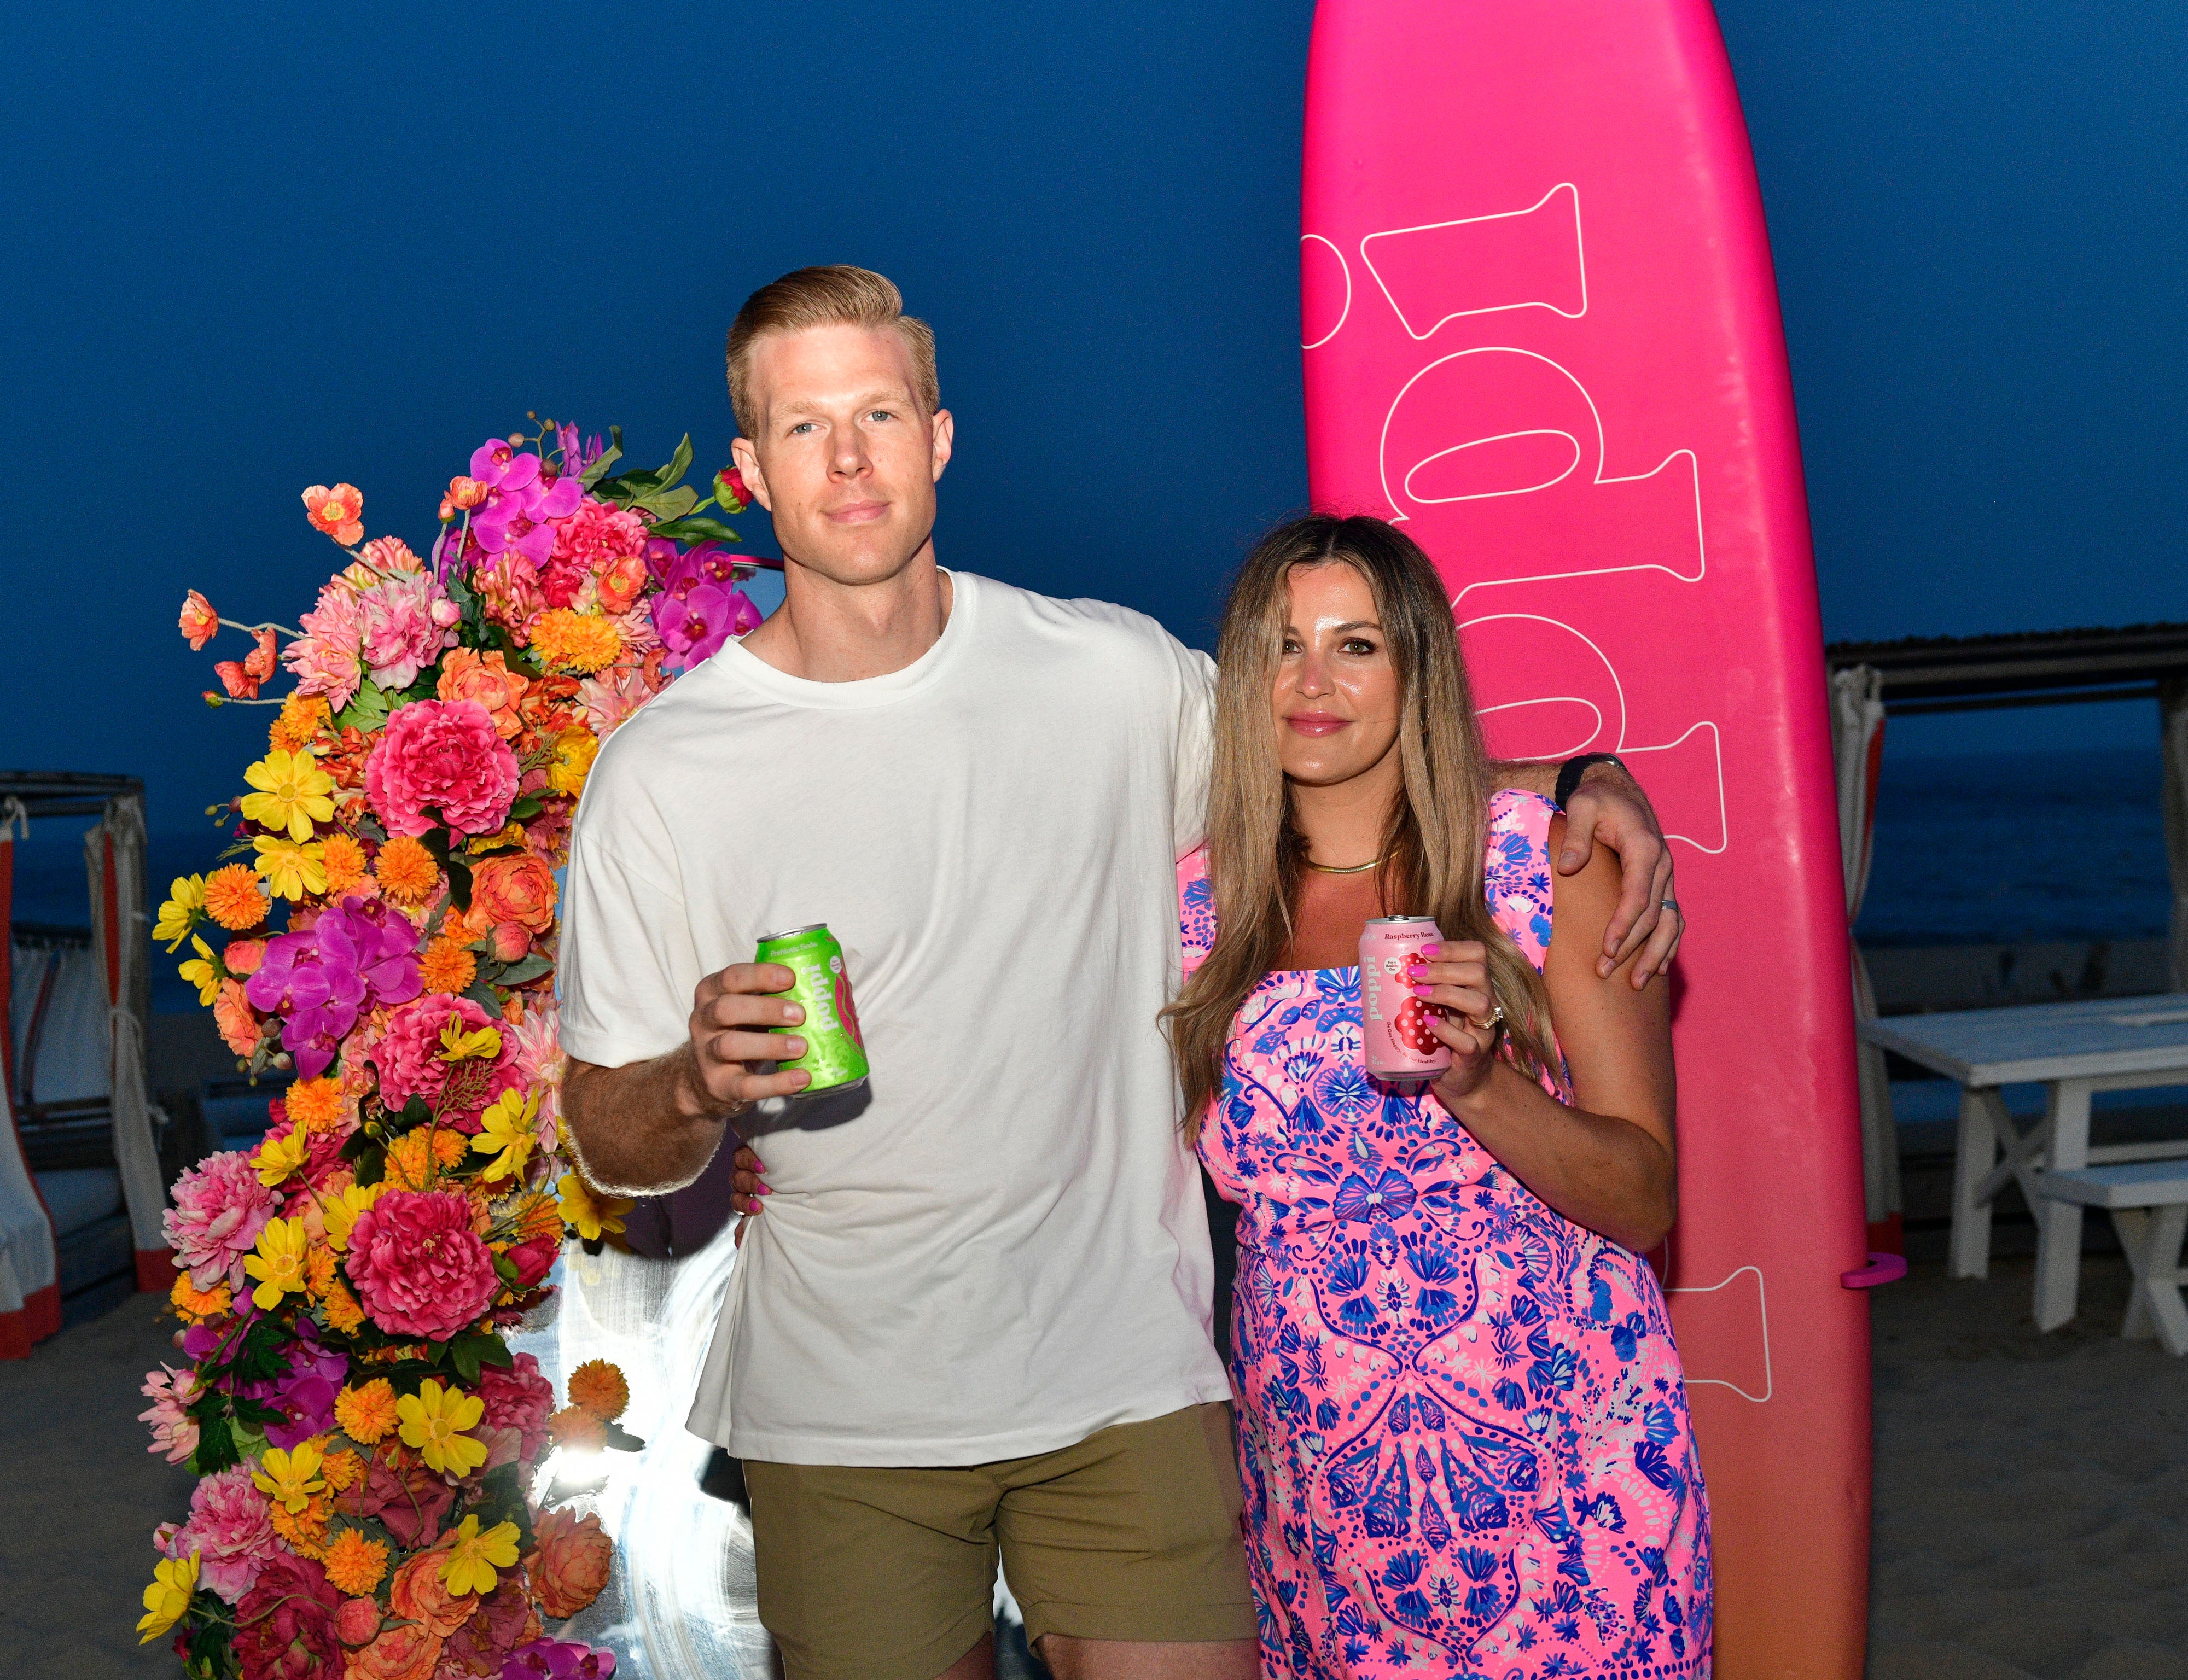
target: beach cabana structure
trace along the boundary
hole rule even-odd
[[[0,1097],[8,1123],[0,1128],[0,1358],[27,1357],[34,1343],[59,1328],[63,1296],[115,1279],[164,1293],[174,1276],[161,1222],[166,1203],[155,1130],[165,1121],[149,1100],[144,1045],[149,1001],[149,920],[145,912],[143,783],[135,778],[65,772],[0,772],[0,1017],[9,1027],[0,1037]],[[30,822],[93,818],[85,837],[88,930],[14,926],[14,846]]]
[[[1878,643],[1841,643],[1827,646],[1842,847],[1847,864],[1849,926],[1858,916],[1868,877],[1877,786],[1888,717],[2140,699],[2155,702],[2163,758],[2163,823],[2172,897],[2169,937],[2169,984],[2174,991],[2188,991],[2188,623],[2154,624],[1970,637],[1918,638]],[[1860,1047],[1865,1187],[1872,1247],[1890,1246],[1900,1211],[1897,1148],[1882,1051],[1864,1038]],[[1857,1019],[1872,1021],[1878,1012],[1858,946],[1854,954]]]

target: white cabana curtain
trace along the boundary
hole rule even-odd
[[[149,919],[144,910],[144,829],[141,798],[127,795],[110,800],[101,825],[86,833],[86,854],[97,972],[104,983],[114,1151],[133,1232],[139,1289],[165,1290],[172,1281],[172,1262],[161,1222],[166,1204],[155,1136],[155,1111],[149,1099],[145,1066],[146,1016],[149,1009]]]
[[[2161,684],[2159,697],[2163,771],[2163,819],[2172,897],[2169,956],[2169,984],[2174,991],[2188,991],[2188,678],[2174,677]]]
[[[0,1359],[28,1357],[33,1343],[58,1330],[60,1320],[57,1251],[51,1221],[25,1159],[15,1121],[11,1080],[0,1080]],[[0,816],[0,956],[10,948],[14,851],[20,807]]]
[[[1861,665],[1840,671],[1832,676],[1831,708],[1836,787],[1849,928],[1858,916],[1870,871],[1876,794],[1881,761],[1885,719],[1881,673]],[[1887,1070],[1881,1050],[1858,1042],[1856,1051],[1862,1119],[1866,1218],[1870,1226],[1882,1224],[1902,1209],[1898,1142],[1892,1118]],[[1874,1019],[1878,1012],[1864,958],[1858,943],[1850,947],[1856,1020]]]

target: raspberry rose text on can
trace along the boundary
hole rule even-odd
[[[1407,965],[1424,946],[1439,944],[1441,937],[1432,917],[1386,917],[1368,921],[1362,939],[1360,965],[1363,1018],[1362,1046],[1367,1072],[1375,1080],[1393,1085],[1403,1094],[1412,1095],[1450,1068],[1452,1052],[1430,1031],[1429,1019],[1447,1012],[1414,995]]]
[[[754,961],[778,964],[790,969],[796,978],[787,995],[804,1010],[802,1024],[770,1029],[774,1032],[798,1034],[806,1041],[804,1055],[778,1063],[778,1071],[804,1070],[811,1075],[810,1084],[798,1097],[853,1088],[865,1082],[869,1071],[842,947],[824,923],[762,937]]]

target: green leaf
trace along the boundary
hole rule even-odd
[[[444,865],[449,882],[449,900],[460,912],[467,914],[471,903],[472,883],[471,872],[468,865],[451,857]]]
[[[498,1015],[500,1008],[500,1000],[494,995],[488,980],[477,979],[460,995],[477,1004],[491,1015]]]
[[[413,1096],[407,1100],[402,1110],[400,1118],[406,1128],[428,1123],[432,1118],[431,1108],[423,1097]]]
[[[513,1368],[513,1354],[499,1335],[484,1333],[479,1339],[482,1344],[480,1356],[482,1364],[505,1369]]]
[[[544,809],[543,802],[534,794],[525,794],[514,802],[510,811],[510,816],[516,820],[527,822],[540,815]]]
[[[638,499],[632,505],[654,516],[657,521],[673,521],[691,511],[697,502],[697,493],[686,485],[659,490]]]
[[[516,987],[536,979],[550,972],[553,965],[550,959],[535,952],[503,967],[493,978],[493,984],[506,988]]]
[[[705,541],[735,542],[741,539],[733,529],[718,519],[694,514],[657,523],[650,535],[687,544]]]
[[[448,1345],[448,1358],[457,1374],[468,1384],[476,1384],[479,1378],[480,1362],[477,1338],[462,1337]]]
[[[617,1423],[611,1422],[605,1425],[605,1445],[611,1449],[623,1452],[639,1452],[643,1450],[646,1444],[644,1439],[638,1437],[622,1429]]]
[[[496,1254],[493,1258],[493,1266],[497,1276],[503,1283],[514,1286],[518,1281],[519,1274],[516,1268],[505,1254]]]
[[[369,735],[384,725],[390,713],[391,702],[386,691],[368,678],[363,680],[358,691],[350,702],[334,716],[333,722],[337,729],[354,727]]]
[[[611,443],[601,457],[581,474],[581,483],[589,491],[623,456],[622,435],[619,426],[610,426]]]
[[[688,469],[693,458],[690,436],[687,432],[680,443],[669,462],[658,471],[657,480],[659,484],[665,486],[676,483]]]
[[[199,1443],[190,1462],[192,1471],[202,1478],[239,1463],[240,1457],[235,1447],[230,1426],[224,1415],[200,1422]]]
[[[237,1395],[233,1400],[234,1414],[240,1423],[262,1429],[268,1426],[285,1421],[285,1414],[278,1409],[266,1405],[261,1401]]]

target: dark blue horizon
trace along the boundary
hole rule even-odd
[[[299,489],[344,478],[364,489],[369,523],[424,544],[440,488],[481,438],[539,413],[624,428],[634,454],[663,459],[689,428],[702,472],[723,459],[731,428],[719,367],[722,330],[753,286],[805,262],[850,259],[888,271],[938,330],[959,439],[939,535],[945,561],[1052,592],[1119,598],[1203,643],[1225,575],[1255,532],[1305,498],[1295,319],[1296,171],[1309,0],[1125,0],[1095,14],[1047,1],[983,14],[924,0],[811,12],[665,4],[636,24],[552,0],[489,26],[414,5],[356,17],[247,4],[208,14],[87,4],[18,14],[7,110],[9,313],[0,324],[0,401],[31,493],[5,537],[9,575],[38,610],[21,657],[14,764],[142,774],[161,832],[236,789],[266,715],[201,707],[211,670],[174,635],[174,607],[193,584],[232,615],[294,623],[336,556],[302,521]],[[2167,424],[2182,376],[2183,16],[2113,0],[2070,9],[2027,0],[1722,0],[1772,226],[1809,475],[1826,634],[1853,640],[2188,617],[2188,580],[2169,495]],[[1894,742],[1937,751],[2137,744],[2153,732],[2146,708],[2060,708],[1895,728]],[[62,604],[61,547],[99,575]]]

